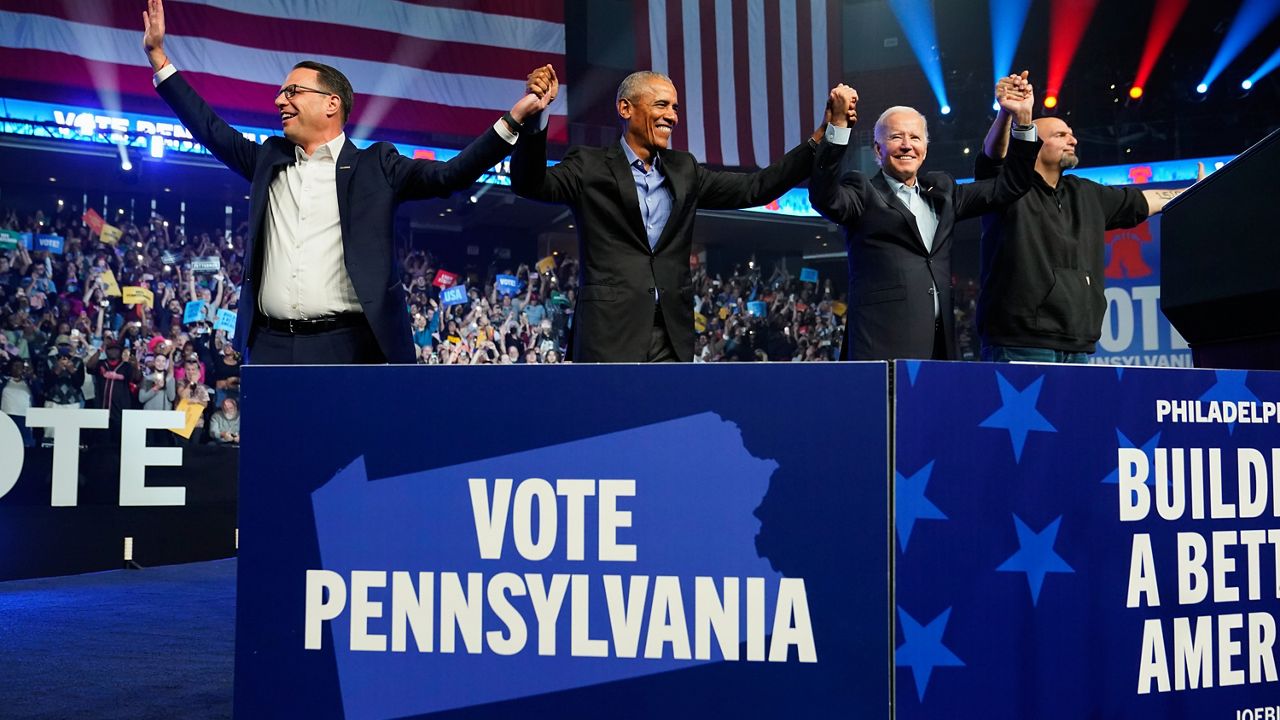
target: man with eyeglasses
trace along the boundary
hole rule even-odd
[[[415,351],[393,243],[394,214],[401,201],[445,196],[467,188],[511,151],[524,119],[545,107],[548,100],[531,93],[523,97],[487,131],[449,162],[403,158],[389,143],[376,143],[360,151],[342,131],[354,103],[351,85],[342,72],[317,62],[303,61],[294,66],[274,99],[284,134],[256,144],[219,118],[170,63],[164,50],[165,29],[163,0],[149,0],[143,15],[144,43],[157,91],[196,139],[224,164],[251,182],[250,229],[245,241],[247,263],[234,341],[253,364],[322,364],[415,363]]]

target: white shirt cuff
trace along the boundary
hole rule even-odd
[[[492,126],[496,133],[506,142],[511,145],[515,145],[519,137],[509,129],[506,123],[501,118]]]
[[[836,145],[848,145],[851,133],[851,128],[847,127],[841,127],[830,124],[828,124],[825,134],[825,140],[831,144]]]
[[[1029,141],[1034,141],[1038,139],[1038,136],[1036,130],[1036,126],[1032,125],[1029,130],[1021,131],[1016,129],[1012,129],[1011,134],[1014,139]]]
[[[158,87],[159,84],[173,75],[177,70],[171,61],[153,75],[153,86]]]

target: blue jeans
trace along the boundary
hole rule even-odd
[[[982,346],[982,360],[989,362],[1025,362],[1075,364],[1088,364],[1088,354],[1081,352],[1067,352],[1044,348],[1012,346]]]

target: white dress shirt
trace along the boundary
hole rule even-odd
[[[345,265],[336,183],[337,159],[346,141],[345,132],[322,145],[309,157],[300,146],[295,146],[295,161],[283,167],[271,182],[261,242],[265,242],[263,272],[258,284],[258,309],[268,317],[280,319],[313,319],[348,312],[361,312],[362,308]],[[517,137],[500,118],[492,127],[509,144],[515,145]],[[177,71],[170,62],[153,75],[153,84],[157,86]]]
[[[342,313],[361,311],[361,305],[346,269],[337,196],[336,161],[347,137],[341,132],[336,138],[322,145],[309,157],[300,146],[295,146],[295,161],[280,170],[270,184],[263,236],[265,243],[264,261],[258,296],[260,310],[268,317],[283,319],[312,319]]]

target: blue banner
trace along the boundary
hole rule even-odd
[[[226,332],[228,338],[233,338],[236,327],[238,313],[224,308],[218,308],[216,315],[216,319],[214,327],[215,331],[221,330]]]
[[[205,306],[206,308],[206,302],[202,300],[193,300],[187,302],[184,307],[183,320],[184,325],[206,320]]]
[[[497,281],[496,288],[499,295],[515,295],[519,293],[520,287],[520,282],[516,276],[505,274],[500,274],[496,276]]]
[[[255,413],[244,418],[234,714],[245,717],[459,717],[478,718],[829,717],[888,719],[889,685],[886,365],[880,363],[716,366],[712,378],[693,365],[515,366],[498,373],[472,367],[447,368],[449,398],[500,398],[512,407],[538,407],[536,423],[522,413],[493,413],[489,402],[460,403],[424,434],[421,408],[440,407],[441,379],[431,369],[410,367],[245,367],[243,392],[254,399]],[[741,389],[766,386],[785,396],[808,396],[803,435],[779,431],[777,409]],[[323,414],[311,410],[315,387],[358,387],[330,398]]]
[[[41,251],[47,251],[52,253],[61,255],[64,251],[64,238],[56,234],[36,234],[34,250]]]
[[[807,282],[817,284],[819,281],[819,275],[817,270],[813,268],[802,268],[800,274],[800,280],[803,282]]]
[[[1275,704],[1278,514],[1275,480],[1280,469],[1280,373],[964,363],[899,362],[895,370],[896,714],[903,720],[979,716],[992,719],[1171,718],[1263,718],[1250,709]]]
[[[467,304],[469,300],[465,284],[451,286],[442,291],[441,296],[441,302],[444,307]]]

